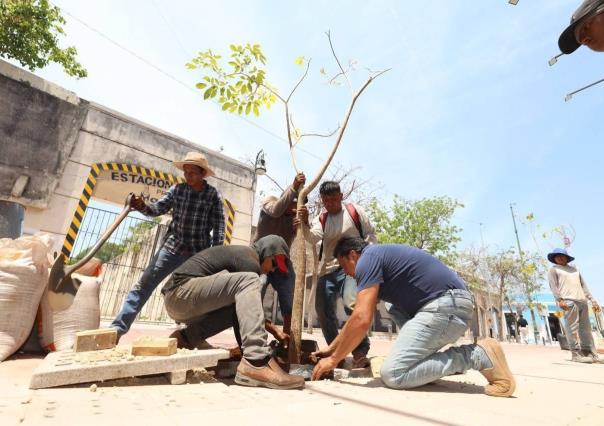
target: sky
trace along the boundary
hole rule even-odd
[[[359,167],[357,177],[369,181],[367,189],[387,205],[395,194],[411,199],[445,195],[461,201],[466,206],[458,211],[452,221],[463,229],[459,248],[483,246],[492,251],[516,246],[510,207],[511,202],[517,214],[521,248],[544,253],[562,244],[560,238],[541,239],[540,232],[561,225],[574,228],[575,238],[570,251],[595,296],[604,303],[604,281],[599,276],[604,253],[602,168],[604,123],[600,115],[604,102],[604,84],[576,95],[567,103],[564,95],[604,76],[604,56],[583,48],[548,67],[548,59],[558,53],[557,40],[580,1],[522,0],[514,7],[505,0],[341,1],[234,1],[210,2],[167,0],[98,1],[56,0],[67,21],[63,44],[77,46],[80,62],[88,69],[89,77],[79,81],[64,74],[55,64],[35,73],[88,99],[240,160],[252,159],[261,148],[265,151],[269,175],[285,186],[295,177],[287,148],[283,109],[278,105],[257,117],[242,118],[222,112],[215,103],[204,101],[194,86],[200,75],[184,66],[197,52],[208,49],[227,53],[229,43],[260,43],[268,59],[267,78],[284,93],[288,93],[304,71],[293,62],[299,56],[312,59],[309,76],[294,95],[291,107],[296,125],[305,132],[330,132],[340,123],[352,95],[347,85],[331,86],[318,71],[323,67],[330,76],[338,71],[324,32],[330,30],[336,52],[343,63],[355,62],[355,72],[350,76],[353,90],[364,82],[370,70],[391,69],[373,82],[359,99],[334,162],[335,170]],[[297,151],[299,166],[310,177],[316,174],[333,140],[309,137],[301,142]],[[269,193],[273,184],[260,176],[258,189]],[[534,214],[532,230],[523,217]]]

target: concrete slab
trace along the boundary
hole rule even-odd
[[[214,349],[193,351],[181,350],[172,356],[131,356],[131,346],[124,345],[108,350],[78,353],[70,352],[62,352],[50,353],[38,367],[31,378],[30,389],[37,389],[131,377],[182,371],[216,366],[218,360],[228,358],[228,351],[221,349]]]

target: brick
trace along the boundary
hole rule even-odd
[[[92,351],[108,349],[115,347],[117,339],[117,329],[109,328],[107,329],[103,329],[89,330],[76,333],[76,340],[74,346],[74,352]]]
[[[177,338],[161,338],[144,336],[136,340],[132,345],[132,355],[139,356],[167,356],[175,354],[177,350]]]

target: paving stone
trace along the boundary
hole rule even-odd
[[[124,347],[119,346],[114,349],[79,353],[72,364],[64,362],[64,353],[50,353],[38,367],[32,376],[30,383],[30,389],[39,389],[81,383],[94,382],[122,378],[158,374],[191,369],[212,367],[216,366],[218,360],[229,358],[228,350],[217,349],[186,351],[180,351],[176,354],[169,356],[160,356],[136,357],[132,360],[127,360],[131,349],[128,345]]]

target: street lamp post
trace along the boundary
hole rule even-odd
[[[535,340],[535,344],[538,344],[540,338],[540,334],[537,327],[535,314],[533,308],[533,303],[532,296],[529,290],[528,285],[527,278],[523,276],[524,283],[526,290],[526,294],[530,312],[533,324],[533,328]],[[523,253],[521,249],[513,207],[513,203],[510,203],[510,209],[513,221],[514,228],[521,266],[524,270],[524,260]]]

